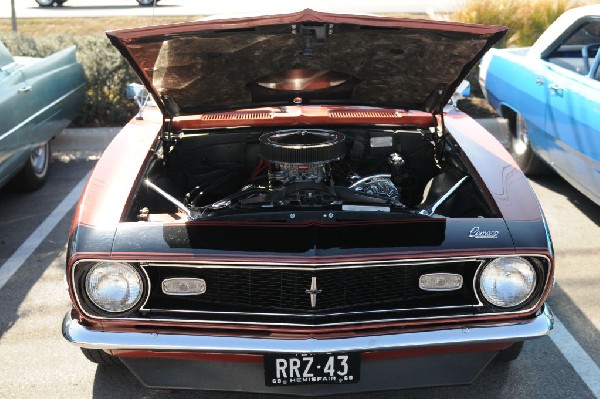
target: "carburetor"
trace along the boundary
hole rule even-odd
[[[303,182],[321,183],[329,178],[329,164],[344,157],[346,153],[345,138],[343,134],[335,131],[318,129],[291,129],[265,133],[259,138],[260,146],[260,157],[275,166],[269,173],[269,182],[272,187],[276,183],[285,185]]]

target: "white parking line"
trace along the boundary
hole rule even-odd
[[[550,333],[550,337],[554,343],[572,366],[595,396],[596,398],[600,398],[600,369],[594,361],[585,351],[577,341],[559,320],[555,317],[555,323],[553,331]]]
[[[9,279],[14,275],[46,237],[71,209],[76,203],[88,177],[87,174],[72,190],[42,223],[0,267],[0,289],[2,289]]]

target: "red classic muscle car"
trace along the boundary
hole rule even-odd
[[[132,64],[157,106],[144,109],[142,119],[133,119],[114,140],[96,166],[82,195],[72,224],[67,259],[67,276],[73,307],[64,318],[63,334],[91,360],[103,364],[124,363],[146,386],[155,387],[315,395],[470,383],[493,358],[515,360],[526,340],[546,335],[553,327],[552,314],[545,301],[553,280],[553,249],[544,217],[528,181],[505,149],[475,121],[446,104],[472,66],[505,33],[503,27],[324,13],[306,10],[294,14],[203,21],[109,32],[110,40]]]

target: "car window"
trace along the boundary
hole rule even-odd
[[[565,39],[564,45],[584,45],[600,43],[600,21],[591,21],[584,24],[578,29],[566,40]]]
[[[600,42],[600,20],[592,20],[582,24],[577,28],[559,45],[552,51],[547,60],[552,63],[583,75],[587,75],[597,53]]]

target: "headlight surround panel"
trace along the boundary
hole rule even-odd
[[[539,303],[541,297],[546,289],[546,284],[550,267],[549,261],[546,257],[520,256],[513,256],[493,258],[483,263],[476,275],[474,283],[475,290],[483,305],[480,312],[512,312],[525,311],[534,307]],[[482,278],[485,278],[484,274],[488,268],[495,264],[497,266],[501,263],[506,262],[513,258],[517,264],[524,261],[530,266],[534,274],[533,281],[533,286],[529,295],[520,300],[506,306],[502,306],[494,301],[488,293],[486,293],[482,287]]]
[[[471,285],[477,303],[470,307],[470,311],[464,308],[453,316],[441,316],[435,312],[429,315],[423,314],[423,320],[443,318],[449,320],[453,317],[486,316],[492,316],[504,314],[527,314],[540,306],[544,295],[548,291],[549,277],[552,267],[552,262],[547,256],[539,254],[523,254],[525,255],[494,256],[459,258],[451,258],[447,260],[463,259],[480,261],[480,265],[471,276],[471,279],[465,279],[464,284]],[[494,260],[513,257],[517,256],[527,260],[532,266],[536,273],[534,290],[530,296],[523,302],[513,307],[504,307],[495,306],[486,300],[480,287],[480,278],[484,267]],[[145,309],[150,297],[153,284],[145,269],[147,262],[141,261],[114,261],[120,263],[126,262],[140,273],[143,283],[143,291],[137,304],[130,310],[115,313],[107,312],[99,308],[91,301],[86,292],[85,287],[86,277],[92,267],[98,263],[111,262],[110,260],[93,259],[95,260],[80,260],[73,263],[70,270],[70,282],[78,309],[86,316],[96,319],[125,319],[142,321],[161,320],[173,320],[173,315],[169,316],[154,314]],[[193,321],[198,317],[186,318],[182,316],[174,319]],[[398,317],[397,321],[401,321],[404,317],[398,313],[394,318]],[[220,321],[227,323],[233,321]]]
[[[86,313],[93,317],[112,318],[134,317],[139,314],[139,310],[147,300],[150,291],[149,280],[145,271],[139,265],[121,261],[100,261],[90,261],[78,262],[73,270],[73,288],[76,294],[76,298],[79,304]],[[139,292],[130,305],[111,309],[107,306],[104,306],[100,303],[99,298],[94,298],[88,291],[91,282],[101,276],[103,269],[107,269],[113,264],[113,270],[117,271],[133,272],[138,279],[140,286]],[[121,274],[117,273],[116,277],[121,280],[125,277]]]

